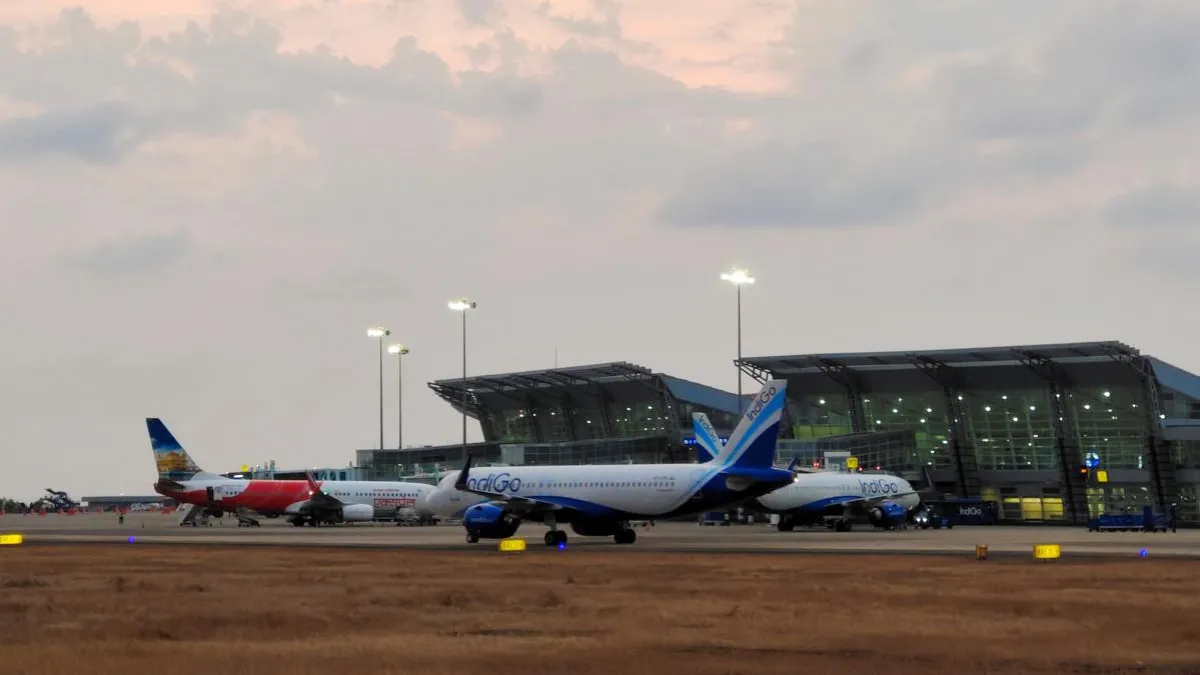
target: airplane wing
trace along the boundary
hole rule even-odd
[[[520,516],[552,511],[573,510],[593,516],[599,516],[608,515],[612,511],[596,504],[593,508],[582,508],[576,504],[568,505],[556,502],[553,497],[542,499],[534,499],[521,496],[504,494],[496,491],[484,490],[469,487],[468,478],[473,458],[468,454],[464,465],[455,482],[455,488],[460,491],[483,496],[495,502],[501,503]]]

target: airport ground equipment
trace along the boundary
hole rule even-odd
[[[1104,514],[1088,520],[1088,530],[1096,532],[1105,531],[1128,531],[1167,532],[1170,528],[1171,524],[1167,515],[1162,513],[1156,513],[1152,506],[1146,505],[1141,513]]]

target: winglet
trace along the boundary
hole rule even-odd
[[[797,457],[793,456],[786,469],[789,471],[795,472],[795,468],[797,463]]]
[[[468,453],[463,466],[455,482],[455,488],[461,490],[466,489],[468,476],[472,461],[472,457],[470,453]]]
[[[322,492],[321,488],[316,481],[311,471],[305,470],[305,476],[308,486],[310,496],[315,496],[321,494]]]

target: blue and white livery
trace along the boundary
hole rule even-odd
[[[799,468],[795,481],[777,490],[748,501],[744,506],[760,512],[779,514],[778,530],[791,532],[797,524],[807,525],[832,518],[834,531],[850,531],[850,515],[863,510],[872,525],[891,530],[905,523],[910,513],[920,505],[920,497],[907,480],[889,475],[830,472],[814,472]],[[693,417],[695,439],[698,447],[698,462],[708,461],[723,450],[719,438],[705,414],[696,412]]]
[[[548,546],[565,545],[568,535],[556,526],[566,522],[580,536],[612,536],[617,544],[633,543],[637,537],[628,522],[686,515],[743,502],[780,488],[794,480],[793,472],[772,467],[785,398],[786,380],[767,381],[742,418],[728,443],[708,461],[697,464],[656,464],[498,467],[472,469],[469,455],[462,470],[447,473],[422,505],[447,518],[461,515],[469,544],[484,538],[511,538],[523,520],[542,522],[549,527],[544,540]]]

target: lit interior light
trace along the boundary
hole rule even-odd
[[[1104,393],[1103,391],[1103,396],[1107,398],[1111,396],[1111,394],[1109,391],[1105,391]]]
[[[984,408],[985,412],[990,412],[991,410],[991,406],[985,406]]]

